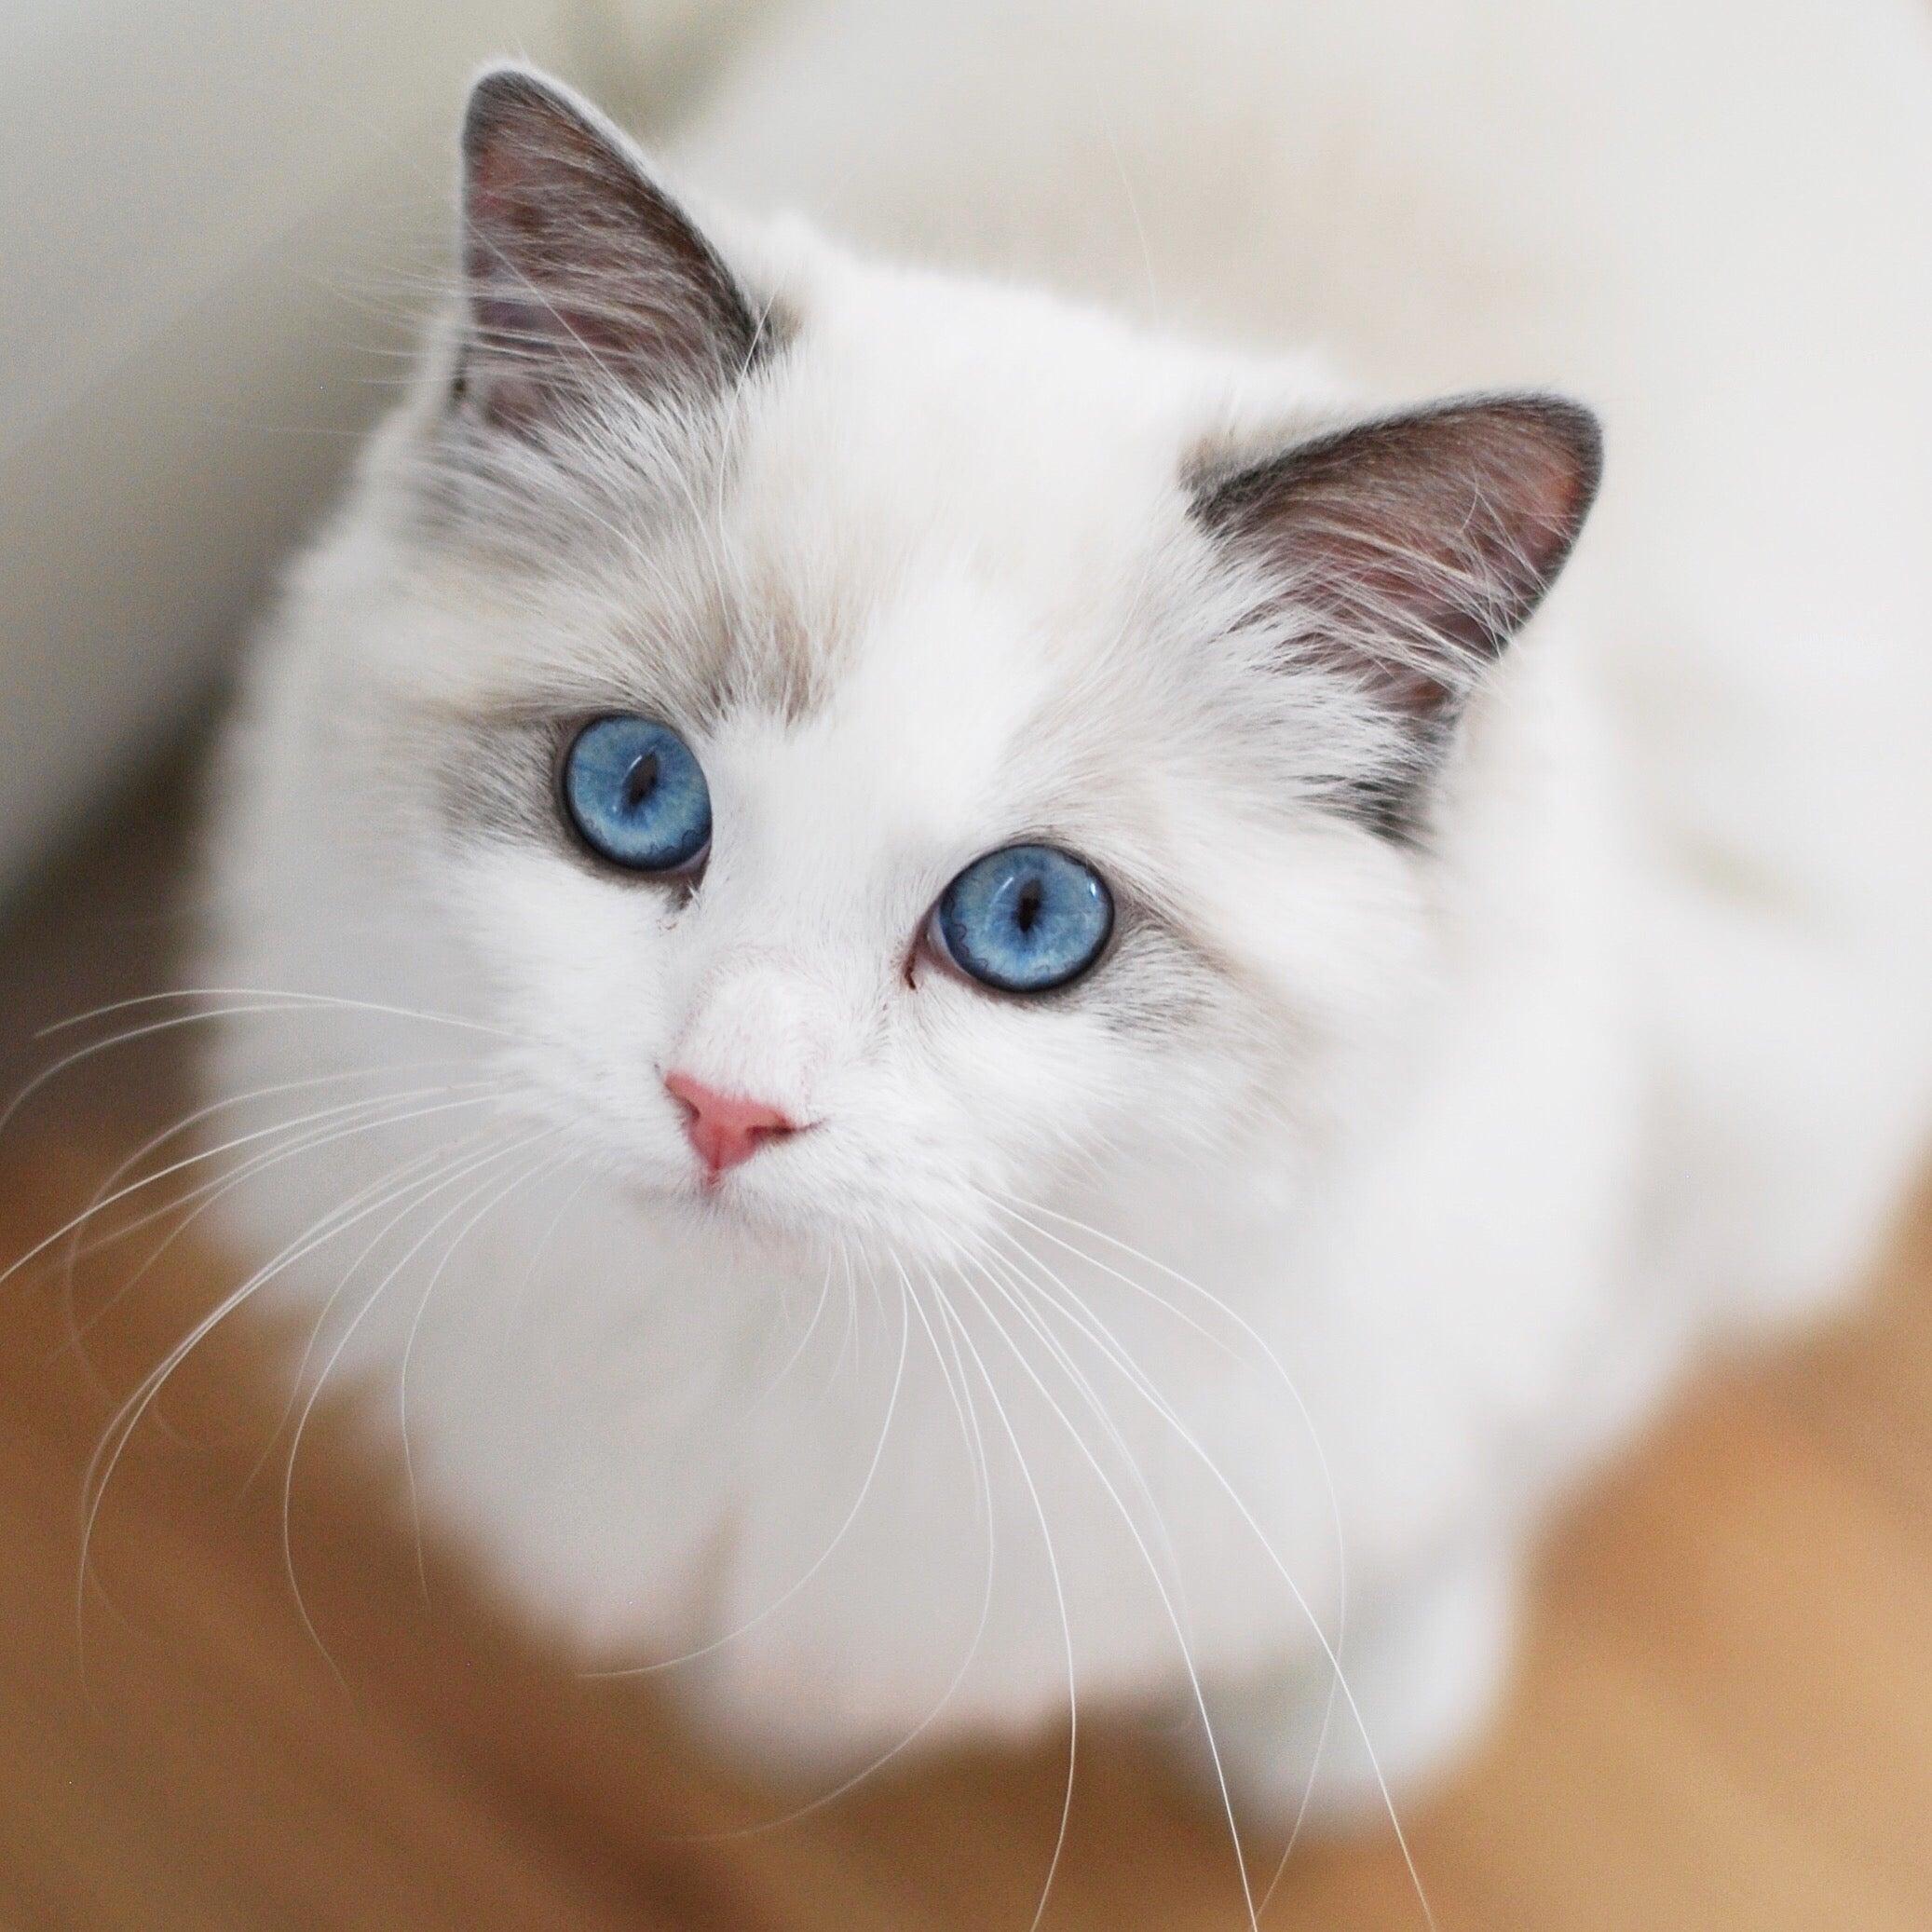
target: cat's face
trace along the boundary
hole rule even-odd
[[[1426,973],[1432,804],[1463,697],[1532,607],[1573,540],[1595,480],[1595,439],[1582,412],[1534,398],[1451,406],[1318,437],[1296,371],[1241,372],[1031,298],[856,265],[797,235],[741,240],[728,265],[646,177],[622,140],[545,82],[506,72],[480,84],[467,132],[467,305],[375,469],[388,587],[367,649],[388,712],[385,785],[415,772],[423,914],[456,936],[545,1112],[637,1190],[698,1217],[811,1238],[876,1237],[914,1257],[944,1254],[1063,1177],[1195,1173],[1209,1187],[1252,1135],[1286,1150],[1319,1130],[1354,1058],[1398,1026]]]

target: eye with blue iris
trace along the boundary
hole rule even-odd
[[[594,718],[578,731],[565,753],[561,774],[563,803],[572,824],[591,850],[613,864],[640,873],[678,875],[692,872],[708,850],[712,828],[711,798],[702,769],[687,743],[670,726],[645,716],[625,714]]]
[[[1085,863],[1053,846],[1024,844],[996,850],[973,862],[952,881],[934,906],[928,932],[933,947],[962,972],[996,990],[1018,994],[1041,993],[1068,984],[1094,964],[1107,945],[1114,921],[1113,901],[1105,881]]]

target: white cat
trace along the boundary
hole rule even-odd
[[[1064,1721],[1069,1702],[1176,1713],[1182,1753],[1258,1817],[1368,1803],[1446,1761],[1492,1704],[1525,1542],[1568,1478],[1627,1428],[1707,1340],[1817,1308],[1862,1268],[1932,1123],[1932,15],[1906,0],[1306,7],[1085,0],[944,9],[877,2],[816,8],[780,29],[688,135],[677,182],[823,221],[687,208],[592,108],[521,69],[482,78],[465,125],[464,288],[260,646],[219,807],[213,987],[237,988],[212,1093],[297,1118],[236,1193],[265,1265],[237,1291],[295,1297],[317,1328],[304,1385],[353,1364],[406,1444],[412,1492],[540,1618],[608,1669],[654,1669],[702,1727],[831,1788],[908,1744]]]

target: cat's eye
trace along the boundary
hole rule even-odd
[[[561,774],[562,803],[575,830],[593,851],[615,865],[644,873],[682,874],[694,870],[709,847],[712,825],[710,794],[701,768],[686,741],[662,722],[637,715],[606,715],[593,719],[578,731],[565,755]]]
[[[1082,861],[1053,846],[1027,844],[1000,849],[978,859],[953,880],[935,905],[929,925],[929,941],[952,965],[986,985],[1009,993],[1040,993],[1068,984],[1093,965],[1106,946],[1114,923],[1113,899],[1103,879]]]

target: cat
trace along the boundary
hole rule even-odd
[[[585,100],[523,65],[484,72],[463,119],[459,275],[410,384],[263,630],[214,792],[206,985],[226,1014],[207,1075],[215,1121],[277,1122],[224,1206],[261,1263],[224,1306],[272,1295],[314,1332],[297,1386],[360,1376],[421,1508],[590,1668],[654,1677],[709,1739],[822,1793],[942,1739],[1048,1729],[1090,1708],[1150,1714],[1214,1804],[1266,1824],[1371,1816],[1457,1762],[1504,1684],[1526,1548],[1552,1506],[1708,1350],[1829,1309],[1868,1266],[1932,1122],[1929,508],[1932,504],[1932,20],[1917,6],[1639,0],[1599,8],[1052,0],[950,10],[844,0],[772,23],[657,166]]]

